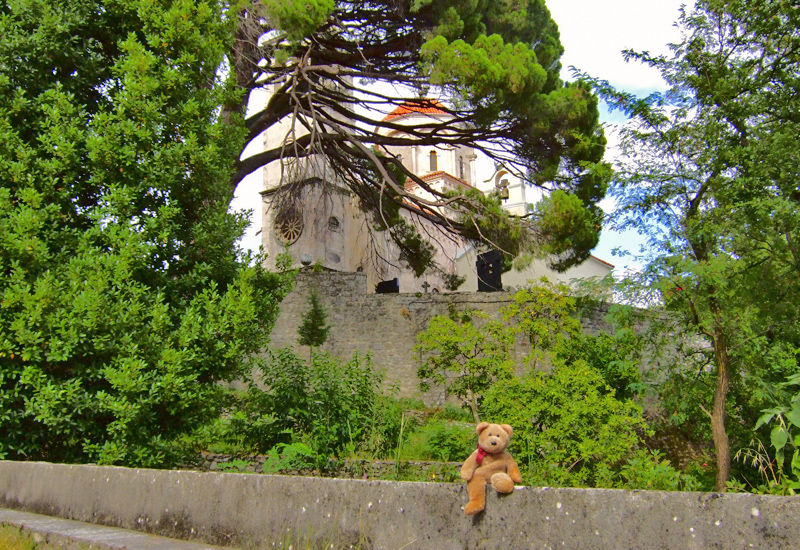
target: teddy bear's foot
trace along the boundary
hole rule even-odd
[[[491,484],[495,490],[501,493],[511,493],[514,489],[514,485],[513,481],[509,475],[505,473],[495,473],[491,478]]]
[[[485,506],[485,502],[475,502],[471,501],[465,506],[464,511],[467,516],[475,515],[484,510]]]

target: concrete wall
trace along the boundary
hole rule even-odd
[[[732,494],[536,488],[521,488],[502,498],[489,489],[486,511],[470,519],[461,512],[467,497],[464,484],[391,482],[127,469],[123,468],[0,461],[0,506],[66,518],[138,530],[167,536],[251,549],[273,548],[285,539],[287,530],[318,543],[359,546],[364,550],[434,549],[438,550],[601,549],[796,549],[800,540],[800,497],[778,497]]]
[[[315,288],[328,315],[328,323],[332,326],[328,341],[323,348],[345,359],[351,357],[354,351],[372,352],[375,365],[387,372],[387,381],[399,383],[401,396],[422,397],[418,389],[417,367],[413,354],[417,334],[426,329],[430,319],[437,315],[446,315],[451,304],[459,311],[477,309],[494,316],[513,298],[510,292],[481,293],[473,292],[461,292],[442,294],[372,294],[367,292],[366,276],[358,273],[302,273],[298,276],[294,290],[281,303],[281,312],[271,336],[272,344],[278,347],[297,346],[297,329],[308,306],[308,295]],[[589,330],[603,330],[609,328],[603,320],[605,311],[599,310],[582,320]],[[529,353],[529,345],[520,339],[515,352],[520,359]],[[424,397],[429,402],[440,400],[442,395],[430,394]]]

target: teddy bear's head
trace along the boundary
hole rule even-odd
[[[513,433],[512,426],[505,424],[491,424],[484,422],[480,422],[476,429],[479,439],[478,444],[485,452],[493,454],[503,452],[506,448]]]

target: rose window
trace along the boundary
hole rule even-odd
[[[296,206],[289,206],[282,209],[278,214],[275,221],[275,227],[278,237],[282,240],[284,244],[292,244],[299,238],[303,231],[304,225],[302,214]]]

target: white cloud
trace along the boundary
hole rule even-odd
[[[685,0],[608,0],[601,2],[586,0],[548,0],[547,5],[560,30],[561,42],[565,49],[562,61],[564,78],[570,78],[570,66],[590,75],[608,81],[617,88],[640,95],[646,95],[654,91],[666,89],[658,71],[636,62],[626,62],[621,54],[622,50],[646,51],[652,55],[671,54],[668,44],[680,42],[680,32],[674,25],[682,5],[687,4]],[[646,240],[637,231],[613,232],[606,229],[602,234],[595,255],[615,265],[615,274],[642,266],[634,258],[613,256],[612,251],[617,248],[636,254]],[[612,161],[618,150],[618,139],[610,125],[606,131],[609,141],[605,158]],[[619,113],[609,114],[601,108],[601,119],[608,123],[621,123]],[[609,213],[614,207],[612,199],[606,199],[600,205]]]
[[[664,84],[657,71],[633,62],[627,64],[620,53],[624,50],[647,51],[652,54],[669,54],[668,43],[679,41],[680,35],[674,24],[678,17],[680,8],[684,1],[676,0],[606,0],[602,2],[587,0],[548,0],[547,5],[555,22],[558,26],[565,51],[562,60],[566,77],[568,67],[572,66],[593,76],[607,80],[616,86],[631,91],[663,88]]]

